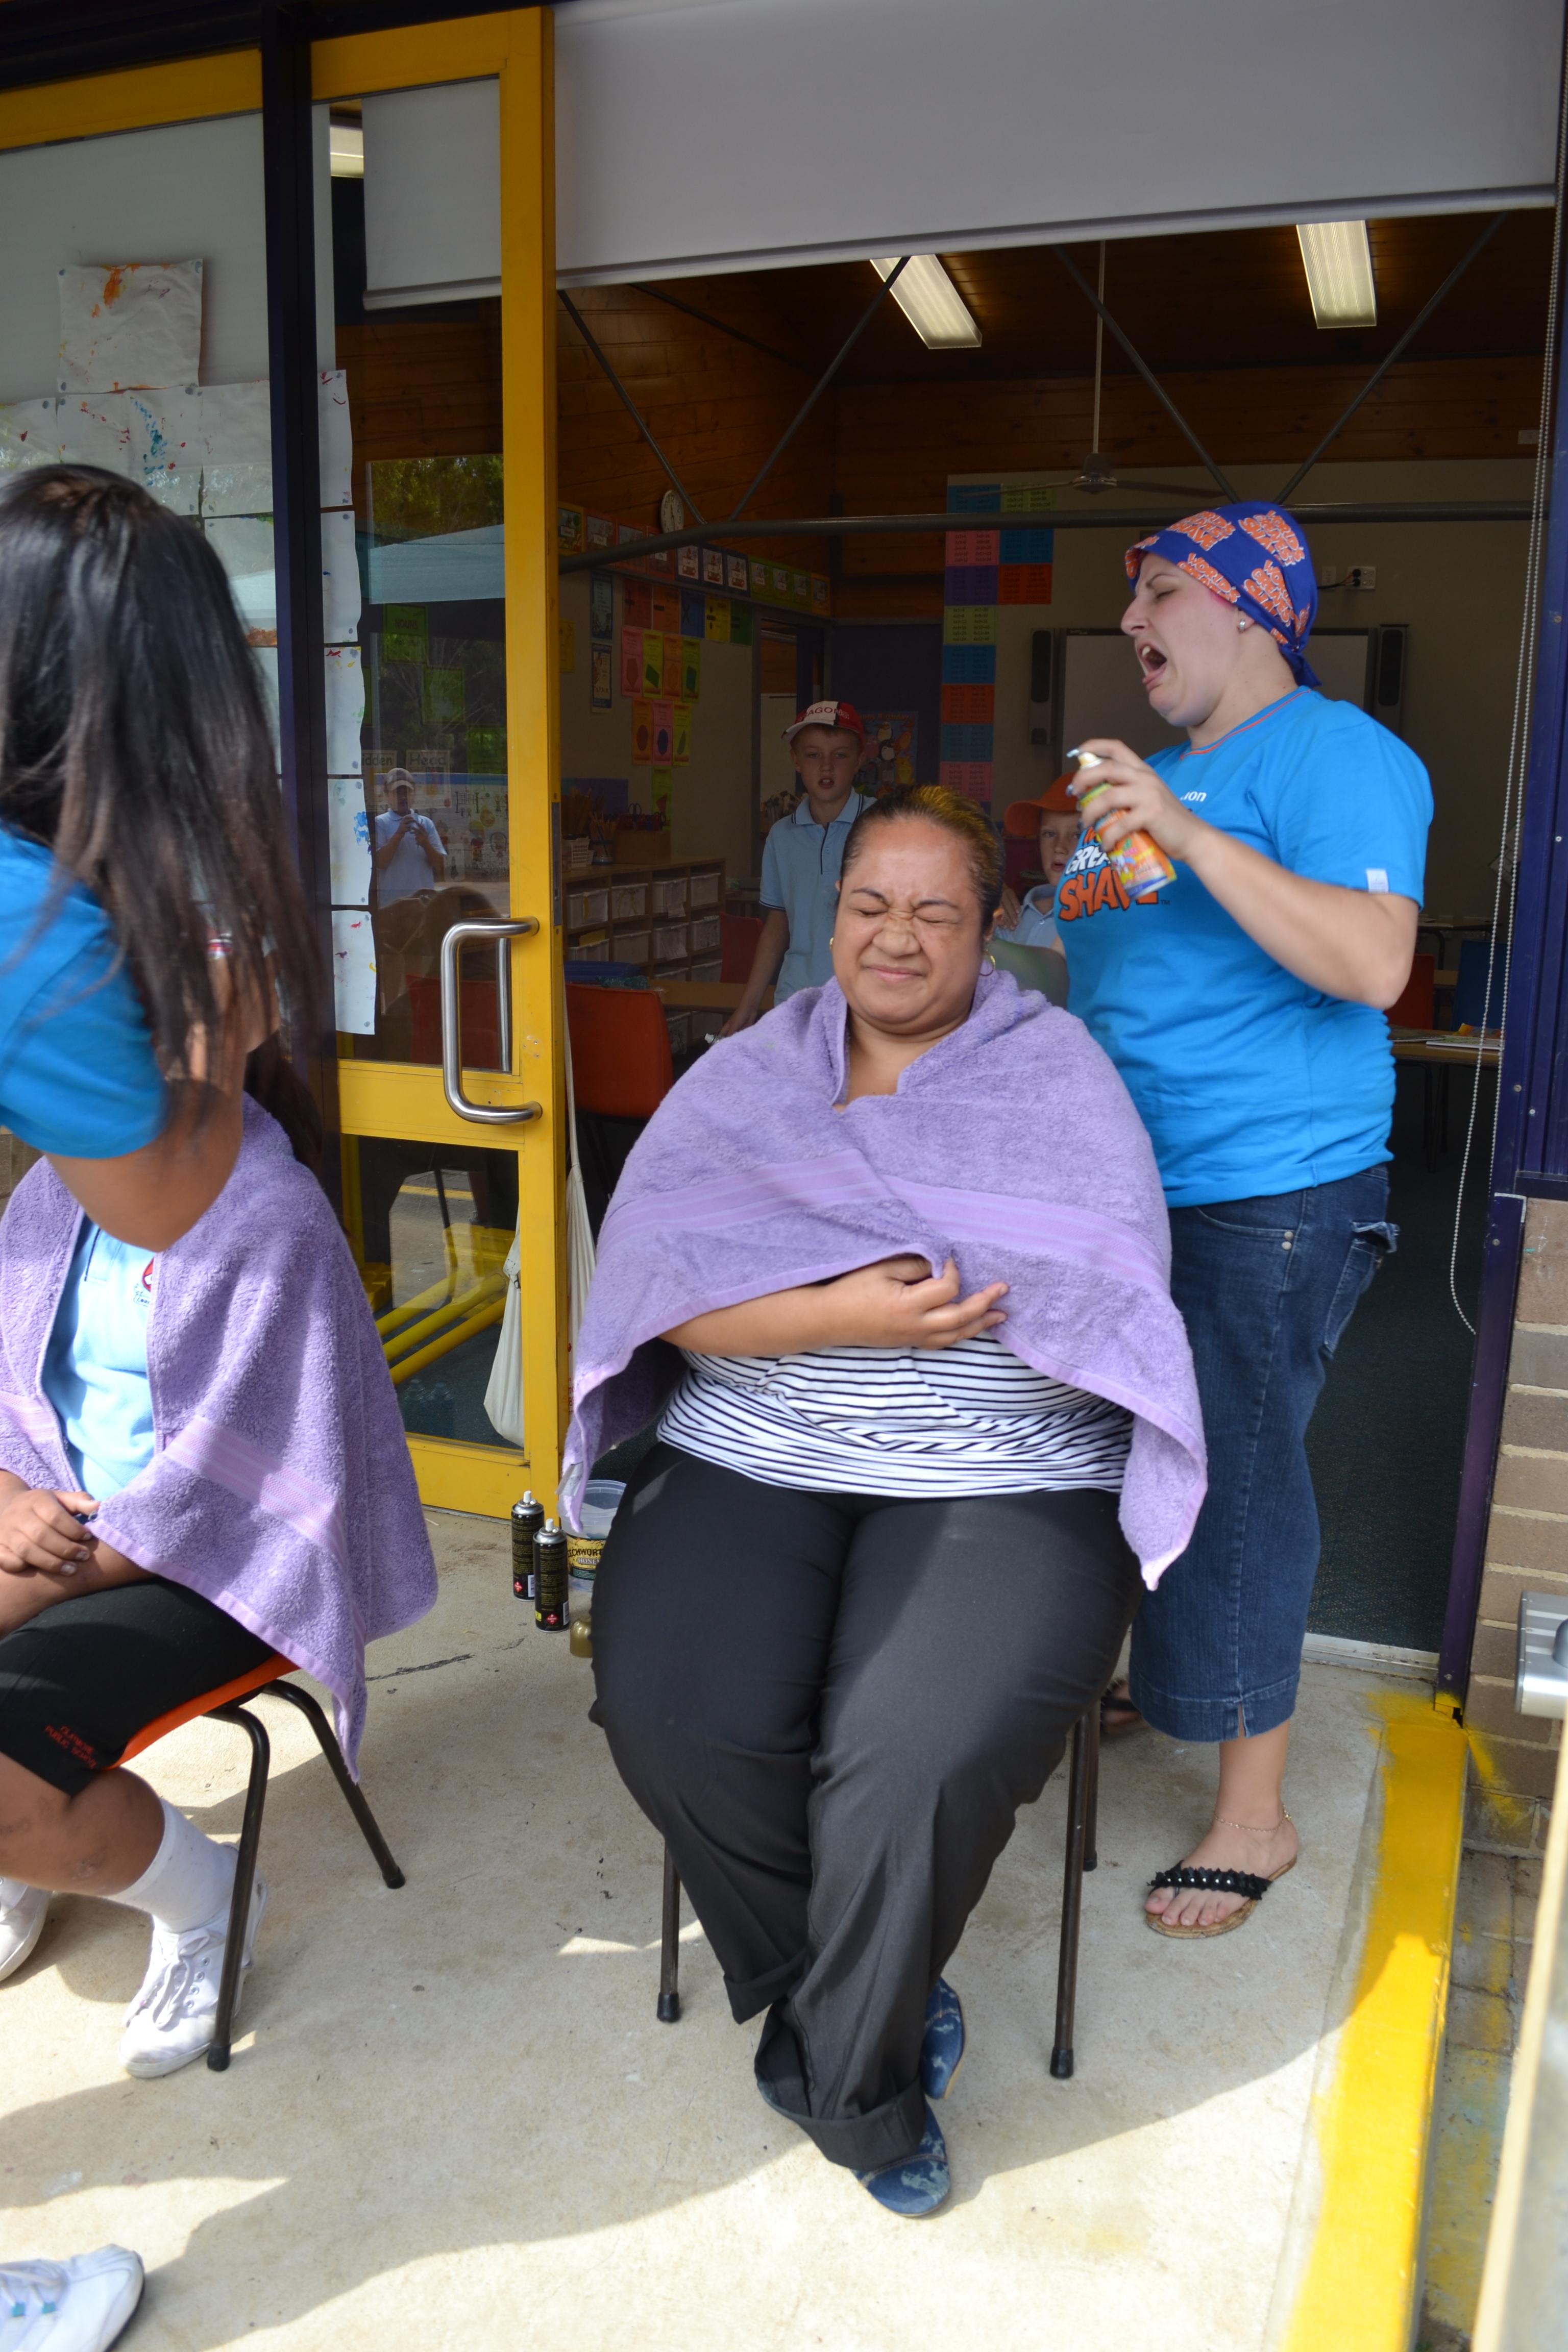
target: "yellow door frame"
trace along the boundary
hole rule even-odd
[[[568,1411],[564,1187],[563,999],[558,855],[559,795],[556,524],[553,72],[552,11],[539,6],[314,43],[311,92],[318,102],[454,80],[496,78],[500,85],[506,648],[511,908],[539,920],[538,934],[510,944],[515,1058],[511,1074],[465,1072],[464,1090],[479,1104],[540,1102],[543,1116],[518,1132],[524,1427],[523,1454],[411,1434],[408,1442],[426,1502],[502,1517],[515,1499],[522,1474],[552,1508]],[[448,1109],[434,1069],[356,1060],[339,1066],[342,1133],[511,1149],[506,1130],[476,1129]]]
[[[505,565],[511,907],[538,918],[539,934],[510,944],[514,1046],[513,1072],[465,1072],[464,1090],[478,1104],[541,1103],[542,1116],[512,1137],[463,1121],[447,1108],[436,1069],[354,1060],[339,1066],[342,1133],[519,1150],[524,1452],[409,1436],[423,1497],[431,1504],[501,1517],[510,1507],[522,1471],[548,1506],[553,1504],[567,1414],[562,940],[557,840],[559,808],[556,528],[553,71],[552,11],[542,5],[321,41],[312,47],[312,97],[319,101],[455,80],[496,78],[500,82]],[[247,48],[0,93],[0,151],[259,110],[260,52]]]

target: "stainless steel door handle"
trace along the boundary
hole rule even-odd
[[[532,935],[541,928],[534,918],[461,921],[447,930],[440,948],[440,998],[443,1093],[449,1107],[458,1116],[473,1122],[496,1125],[521,1123],[542,1117],[542,1106],[536,1101],[512,1106],[493,1106],[472,1103],[462,1088],[461,1002],[458,960],[462,943],[472,939],[494,942],[497,953],[499,1057],[502,1070],[510,1073],[512,1060],[509,945],[512,939]]]

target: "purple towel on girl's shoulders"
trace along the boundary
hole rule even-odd
[[[715,1046],[668,1094],[631,1153],[598,1239],[598,1265],[575,1349],[574,1406],[561,1492],[571,1515],[595,1456],[649,1423],[677,1383],[682,1359],[658,1335],[697,1315],[908,1253],[939,1268],[952,1255],[967,1294],[998,1278],[1010,1286],[997,1338],[1039,1372],[1126,1406],[1135,1417],[1120,1517],[1150,1586],[1186,1546],[1206,1483],[1201,1418],[1186,1330],[1170,1296],[1168,1218],[1150,1142],[1121,1078],[1079,1021],[1001,974],[982,975],[970,1019],[905,1070],[895,1096],[863,1097],[842,1109],[847,1005],[836,982],[796,993],[751,1030]]]
[[[269,1116],[247,1098],[241,1153],[223,1192],[191,1231],[159,1255],[146,1341],[156,1450],[152,1465],[101,1507],[95,1530],[142,1569],[197,1591],[333,1691],[342,1749],[353,1767],[365,1717],[364,1644],[417,1621],[436,1601],[436,1571],[393,1386],[359,1276],[327,1199]],[[40,1385],[44,1357],[79,1230],[81,1212],[46,1160],[19,1184],[0,1223],[0,1465],[36,1486],[74,1486],[58,1422]]]

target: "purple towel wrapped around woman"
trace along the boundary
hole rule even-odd
[[[332,1690],[342,1745],[353,1769],[365,1717],[364,1646],[426,1614],[436,1600],[436,1572],[394,1390],[358,1272],[321,1186],[294,1159],[281,1129],[247,1097],[240,1156],[222,1194],[188,1234],[160,1255],[146,1340],[156,1451],[152,1464],[103,1506],[94,1524],[102,1537],[143,1570],[198,1592]],[[80,1210],[45,1160],[18,1185],[0,1225],[0,1465],[36,1487],[75,1487],[58,1418],[41,1388],[42,1363],[80,1226]]]
[[[561,1491],[571,1523],[592,1462],[652,1420],[677,1382],[683,1360],[657,1335],[697,1315],[909,1253],[938,1269],[953,1256],[966,1294],[997,1279],[1009,1283],[998,1339],[1040,1373],[1124,1405],[1135,1416],[1120,1519],[1150,1587],[1185,1547],[1206,1485],[1202,1426],[1187,1334],[1169,1295],[1170,1227],[1152,1148],[1124,1086],[1079,1021],[1001,974],[982,973],[970,1018],[904,1070],[895,1096],[864,1096],[844,1108],[847,1003],[837,983],[798,992],[753,1028],[715,1046],[667,1097],[631,1153],[599,1236],[598,1265],[576,1346],[574,1406]]]

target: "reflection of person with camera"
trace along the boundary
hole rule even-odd
[[[445,877],[445,854],[441,838],[432,820],[414,811],[414,779],[405,768],[392,770],[387,779],[391,807],[375,817],[374,859],[379,903],[383,908],[437,887]]]

